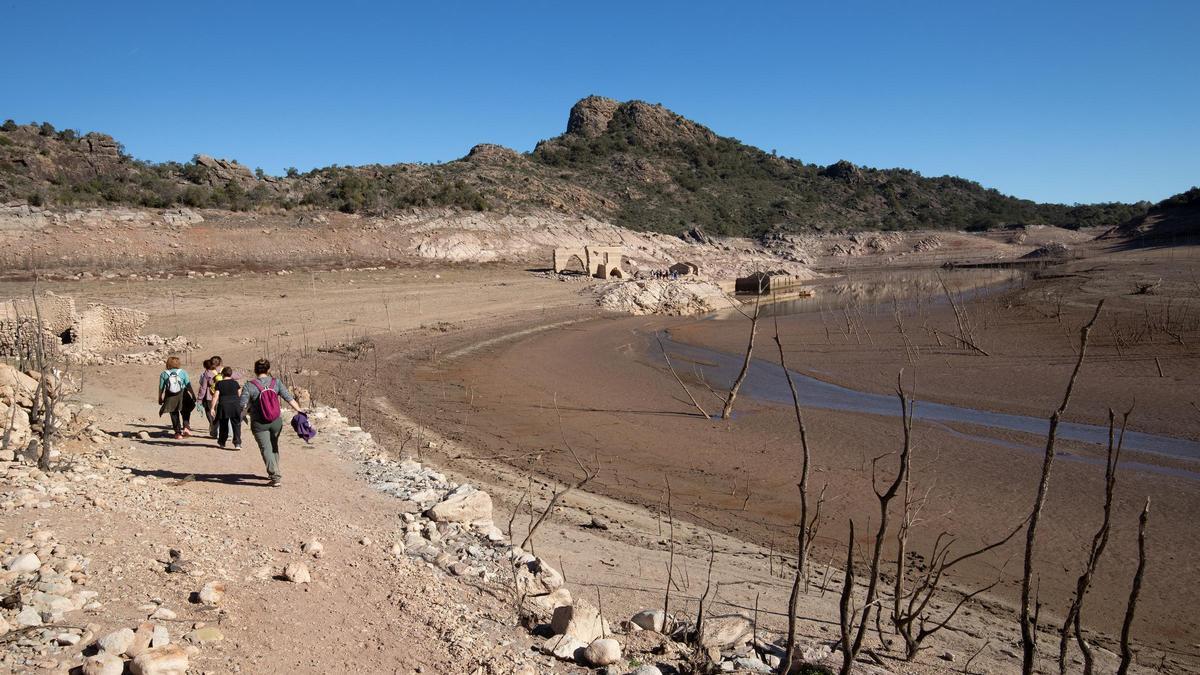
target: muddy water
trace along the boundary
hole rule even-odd
[[[1011,431],[1045,437],[1049,426],[1048,419],[984,411],[971,408],[922,401],[915,404],[913,415],[914,419],[940,423],[957,423],[971,425],[981,430],[973,437],[1009,447],[1034,448],[987,436],[988,431]],[[801,407],[900,417],[900,405],[897,397],[859,391],[823,381],[791,370]],[[677,342],[664,333],[663,339],[672,357],[692,362],[704,371],[706,379],[728,389],[740,369],[743,358]],[[751,364],[742,391],[746,396],[790,406],[793,401],[787,378],[778,364],[755,359]],[[1200,459],[1200,442],[1128,430],[1124,437],[1123,449],[1187,459]],[[1108,443],[1108,427],[1065,422],[1060,424],[1058,433],[1061,438],[1104,446]]]

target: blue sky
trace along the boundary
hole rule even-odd
[[[232,158],[277,174],[287,167],[454,160],[478,142],[497,142],[526,152],[539,140],[562,132],[570,105],[587,94],[658,102],[725,135],[821,165],[843,158],[869,166],[914,168],[926,175],[956,174],[1020,197],[1063,202],[1158,200],[1200,183],[1200,2],[1143,0],[1118,2],[933,1],[843,2],[377,2],[69,2],[0,0],[0,117],[112,133],[137,158],[185,161],[198,152]]]

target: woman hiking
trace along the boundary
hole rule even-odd
[[[213,408],[212,403],[215,390],[215,378],[219,375],[220,369],[219,356],[204,360],[203,365],[204,370],[200,377],[197,387],[199,391],[198,396],[198,402],[203,407],[208,419],[210,438],[216,438],[216,421],[212,412]]]
[[[254,363],[255,378],[248,381],[242,388],[240,407],[242,414],[250,420],[251,431],[259,447],[272,487],[280,487],[282,478],[279,467],[279,438],[283,423],[279,402],[280,397],[297,412],[303,412],[294,397],[284,384],[270,374],[271,365],[268,359],[260,359]]]
[[[215,424],[218,429],[217,445],[224,450],[232,430],[233,450],[240,451],[242,447],[241,429],[240,386],[236,379],[232,379],[233,369],[226,365],[221,371],[222,379],[215,384],[215,392],[210,402],[209,409],[209,417],[215,420]]]
[[[191,435],[190,418],[196,398],[188,373],[181,368],[181,362],[179,356],[170,356],[165,362],[165,370],[160,373],[158,388],[159,415],[169,413],[175,440]]]

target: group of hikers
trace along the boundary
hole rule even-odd
[[[214,356],[203,362],[204,371],[194,386],[178,355],[167,359],[158,383],[159,414],[169,414],[174,438],[181,439],[192,435],[190,421],[193,410],[202,409],[208,421],[208,434],[223,450],[232,439],[232,450],[242,450],[242,420],[248,420],[252,434],[259,448],[272,486],[280,486],[282,481],[279,459],[279,445],[283,422],[280,407],[281,399],[298,413],[291,424],[305,441],[315,435],[304,412],[284,383],[271,375],[271,365],[268,359],[260,359],[254,363],[254,377],[244,384],[231,366],[224,366],[221,356]]]

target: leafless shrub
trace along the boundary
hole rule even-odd
[[[798,485],[800,500],[800,521],[797,536],[797,568],[788,600],[787,619],[788,625],[785,652],[778,671],[785,674],[790,671],[794,657],[798,601],[802,580],[806,579],[808,550],[811,540],[810,524],[808,510],[808,482],[810,467],[810,452],[807,439],[807,432],[795,383],[787,366],[786,358],[780,336],[778,317],[774,319],[775,331],[774,340],[778,350],[781,365],[791,393],[800,442],[801,456],[801,476]]]

